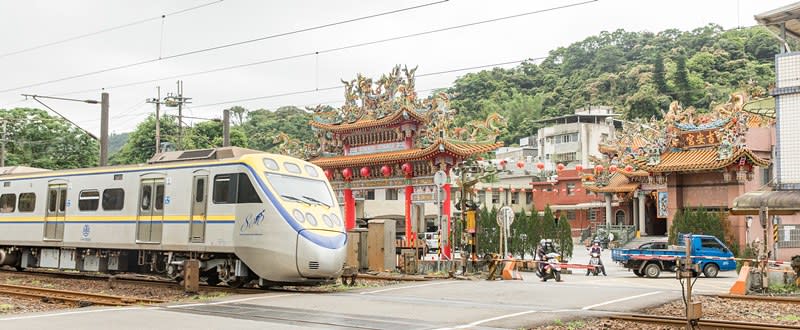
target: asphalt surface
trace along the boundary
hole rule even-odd
[[[577,270],[575,274],[563,276],[563,282],[542,282],[532,273],[523,273],[524,281],[476,281],[448,280],[408,283],[384,287],[333,293],[299,293],[269,292],[257,295],[228,297],[220,301],[152,307],[106,308],[94,308],[35,314],[13,315],[0,318],[0,329],[33,329],[50,328],[56,323],[59,329],[260,329],[268,328],[287,329],[515,329],[617,312],[629,312],[681,298],[681,286],[672,273],[663,272],[662,277],[655,279],[639,278],[621,267],[610,263],[610,251],[604,251],[603,256],[608,276],[585,276],[585,271]],[[708,279],[701,277],[695,283],[696,293],[726,293],[736,278],[735,272],[722,272],[718,278]],[[583,263],[588,262],[588,254],[581,248],[577,248],[572,262]]]

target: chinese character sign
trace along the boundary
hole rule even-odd
[[[658,192],[657,209],[657,217],[660,218],[667,218],[668,216],[668,194],[667,192],[660,191]]]
[[[684,148],[700,147],[711,146],[719,144],[718,132],[718,129],[708,130],[681,132],[680,138]]]

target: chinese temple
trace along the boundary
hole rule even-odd
[[[774,137],[774,117],[767,113],[758,113],[746,111],[747,95],[734,93],[729,101],[706,113],[700,113],[691,107],[684,109],[676,102],[672,103],[663,120],[638,121],[625,123],[623,130],[602,143],[603,159],[595,159],[594,174],[584,176],[587,190],[605,194],[608,216],[612,199],[617,199],[633,216],[629,224],[636,225],[642,235],[665,235],[676,213],[683,208],[704,208],[708,210],[728,211],[736,197],[750,191],[757,190],[770,182],[770,161]],[[734,234],[741,244],[744,240],[744,219],[733,215],[728,218]]]
[[[318,155],[310,161],[323,168],[344,207],[346,227],[349,231],[356,226],[356,196],[365,191],[374,193],[375,189],[404,192],[404,215],[405,243],[412,247],[419,232],[425,232],[425,223],[418,223],[412,220],[412,197],[418,201],[423,200],[422,195],[430,196],[435,187],[433,176],[439,169],[447,173],[464,159],[494,150],[503,145],[495,140],[505,122],[499,115],[489,116],[486,120],[470,123],[470,129],[451,127],[455,111],[449,108],[449,100],[445,93],[437,93],[423,100],[419,99],[415,90],[415,70],[396,66],[390,73],[375,81],[359,74],[353,81],[343,81],[345,88],[345,104],[339,109],[319,107],[315,110],[311,124],[319,143]],[[451,185],[449,181],[442,187],[444,193],[441,212],[447,224],[443,232],[449,235],[451,224]],[[442,252],[449,257],[449,246],[445,245]],[[425,202],[429,203],[434,200],[430,198]]]

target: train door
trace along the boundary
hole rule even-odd
[[[142,179],[140,184],[137,223],[137,243],[160,243],[162,237],[164,198],[164,179]]]
[[[44,240],[50,240],[59,241],[63,239],[67,192],[67,185],[62,183],[63,184],[50,184],[48,187],[47,202],[47,206],[45,218]]]
[[[190,242],[204,242],[206,220],[207,218],[207,195],[208,175],[195,175],[193,178],[192,194],[190,218]]]

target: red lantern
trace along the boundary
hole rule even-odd
[[[517,192],[516,188],[511,188],[511,193],[516,193]]]
[[[595,169],[595,172],[599,172],[598,173],[603,171],[604,169],[605,168],[601,165],[599,164],[597,165],[596,165],[594,169]]]
[[[329,169],[327,169],[323,171],[328,180],[332,180],[334,176],[334,174],[333,170]]]
[[[342,175],[345,181],[350,181],[352,178],[353,173],[351,169],[350,168],[346,168],[342,170]]]
[[[388,177],[392,175],[392,167],[388,165],[383,165],[380,170],[382,175],[385,177]]]
[[[545,166],[544,163],[540,162],[539,161],[536,165],[536,166],[539,170],[543,170]]]
[[[583,168],[584,167],[580,164],[578,164],[575,166],[575,170],[578,172],[582,172]]]
[[[507,160],[503,159],[499,161],[499,163],[501,167],[505,167],[507,163]]]
[[[565,167],[565,165],[561,163],[558,163],[556,167],[558,171],[563,171]]]
[[[517,165],[517,167],[521,169],[525,167],[525,163],[522,161],[518,161],[516,165]]]
[[[413,173],[413,166],[411,165],[412,164],[407,162],[401,165],[401,169],[406,177],[410,177]]]
[[[612,173],[616,172],[618,168],[617,167],[616,165],[612,165],[609,167],[609,171]]]
[[[365,166],[360,169],[360,175],[365,178],[367,178],[370,176],[371,172],[369,167]]]
[[[530,191],[534,192],[537,192],[537,189],[534,188]]]
[[[499,192],[503,192],[504,190],[504,188],[500,187],[498,190]]]
[[[489,192],[493,191],[492,190],[492,188],[490,187],[486,187],[486,191]]]
[[[627,172],[631,172],[633,171],[633,167],[630,165],[626,165],[628,166],[625,166],[624,170]]]

